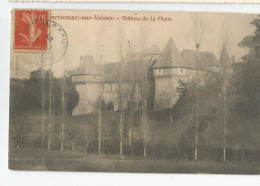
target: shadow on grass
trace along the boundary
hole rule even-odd
[[[221,174],[260,174],[260,163],[236,162],[223,162],[204,160],[199,160],[198,161],[190,160],[157,159],[132,156],[126,156],[122,158],[118,154],[112,155],[100,154],[102,155],[94,154],[90,154],[79,152],[63,151],[65,152],[43,149],[9,149],[9,169],[16,170],[26,170],[49,171],[70,171],[93,172],[119,172],[142,173],[198,173]]]

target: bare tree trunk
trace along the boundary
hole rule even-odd
[[[120,121],[119,125],[120,131],[120,155],[122,158],[123,154],[123,116],[122,99],[122,76],[123,62],[122,45],[122,26],[123,25],[119,24],[119,48],[120,66],[119,89],[119,103],[120,117]]]
[[[224,103],[223,107],[224,105],[223,121],[223,160],[225,163],[226,159],[226,81],[225,72],[223,68],[224,83],[223,81],[223,105]]]
[[[52,116],[51,118],[52,110],[52,64],[50,65],[49,84],[49,118],[48,133],[48,148],[50,151],[51,147],[51,122]]]
[[[143,98],[142,105],[143,109],[142,110],[142,121],[143,139],[143,154],[145,158],[147,156],[146,149],[146,136],[147,118],[147,108],[146,110],[147,104],[146,96],[147,82],[147,78],[146,65],[145,52],[146,40],[145,25],[143,25],[141,24],[140,30],[140,34],[141,52],[141,62],[143,65],[143,69],[144,75],[142,78],[142,100]]]
[[[196,122],[195,129],[196,127],[195,132],[195,146],[194,159],[197,160],[198,158],[198,128],[199,124],[198,115],[198,82],[199,84],[198,77],[198,57],[199,45],[196,40],[196,89],[195,102],[196,108],[195,106],[196,110]]]
[[[198,158],[198,150],[199,132],[199,116],[198,91],[199,85],[198,62],[198,58],[199,50],[201,43],[201,41],[204,35],[206,27],[205,28],[206,24],[203,21],[200,15],[196,13],[196,16],[195,13],[192,17],[193,22],[195,30],[195,41],[196,53],[195,51],[196,57],[196,86],[195,105],[196,122],[195,127],[195,146],[194,159],[197,160]]]
[[[128,133],[129,141],[128,139],[129,143],[129,146],[131,151],[131,155],[133,150],[132,147],[132,125],[134,117],[134,99],[136,84],[134,78],[135,78],[134,75],[134,70],[135,70],[134,66],[135,66],[132,56],[132,51],[130,43],[130,41],[128,41],[129,53],[130,58],[129,62],[131,63],[130,82],[130,111],[129,128],[129,132],[128,130],[129,134]]]
[[[64,128],[65,118],[64,120],[65,116],[65,89],[66,83],[65,85],[66,81],[65,83],[66,74],[65,73],[66,73],[65,64],[66,66],[65,62],[67,61],[64,61],[63,68],[64,74],[63,72],[63,76],[62,91],[62,118],[61,133],[61,151],[65,150],[64,149]]]
[[[225,163],[226,159],[226,117],[227,113],[226,96],[226,89],[228,78],[226,75],[224,66],[222,67],[223,73],[223,104],[224,109],[223,114],[223,160]],[[229,34],[227,25],[223,25],[224,34],[223,39],[223,47],[225,43],[226,47],[227,46],[229,42]],[[235,160],[237,155],[237,154],[235,156]],[[237,153],[237,149],[236,148],[236,153]]]
[[[123,153],[123,116],[122,109],[120,109],[120,154],[122,157]]]
[[[41,54],[41,63],[42,67],[41,72],[41,84],[42,100],[42,115],[41,122],[42,126],[41,131],[42,148],[44,148],[45,138],[45,124],[44,120],[45,108],[45,103],[44,88],[44,83],[45,73],[43,67],[43,57]]]
[[[101,154],[101,133],[102,117],[102,103],[103,91],[101,78],[100,77],[99,88],[99,92],[100,90],[99,95],[100,93],[99,100],[99,106],[98,121],[98,153]],[[102,58],[101,56],[100,63],[100,76],[102,73],[101,65],[102,59]]]
[[[146,60],[144,60],[144,127],[143,125],[144,129],[144,157],[146,157],[147,156],[146,151],[146,135],[147,119],[147,94],[146,96],[147,90],[147,75],[146,64]]]
[[[24,147],[23,146],[23,126],[21,122],[19,123],[20,127],[20,148]]]
[[[102,118],[101,103],[101,99],[100,97],[99,106],[99,112],[98,116],[99,120],[97,121],[99,121],[98,128],[98,153],[101,154],[101,126]]]
[[[120,73],[120,77],[119,90],[119,100],[120,116],[120,156],[124,155],[123,154],[123,115],[122,100],[122,73]],[[122,71],[122,63],[121,66],[121,70],[119,71]]]

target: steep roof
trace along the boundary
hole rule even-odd
[[[102,67],[104,74],[104,82],[113,83],[118,83],[119,81],[120,75],[120,71],[122,67],[122,75],[123,73],[122,80],[124,82],[130,82],[132,77],[133,82],[134,81],[141,81],[144,71],[143,73],[144,68],[143,64],[140,60],[138,61],[128,61],[122,64],[118,63],[106,63],[102,65]],[[149,74],[149,70],[154,63],[154,61],[148,60],[146,60],[146,69],[148,74]]]
[[[219,67],[220,65],[217,60],[215,56],[212,52],[198,52],[197,58],[198,62],[198,69],[201,70],[210,70],[208,69],[212,66],[216,66]],[[196,69],[196,51],[188,50],[183,50],[181,54],[185,63],[186,64],[188,68],[192,69]]]
[[[171,68],[178,67],[187,67],[184,63],[183,59],[172,38],[170,38],[166,46],[158,59],[158,61],[154,64],[153,68],[166,68],[173,67]]]
[[[94,61],[93,57],[88,55],[87,55],[83,57],[80,57],[80,63],[77,69],[74,71],[73,75],[103,75],[103,81],[109,83],[119,83],[120,73],[121,67],[122,69],[122,75],[123,73],[122,80],[124,82],[130,82],[131,80],[136,81],[141,81],[142,78],[144,73],[143,71],[144,69],[144,62],[146,62],[146,69],[148,74],[148,76],[151,69],[151,68],[155,61],[153,60],[145,60],[142,62],[139,57],[138,59],[136,56],[135,60],[129,61],[127,61],[122,64],[119,63],[121,62],[113,63],[105,63],[101,64],[101,67],[97,64]]]
[[[224,43],[223,45],[220,57],[219,63],[220,63],[222,67],[227,68],[232,68],[232,65],[231,60],[228,55],[227,51],[226,46]]]
[[[86,54],[83,58],[81,55],[80,59],[80,63],[78,67],[73,74],[74,75],[98,75],[102,73],[100,73],[100,69],[99,67],[94,61],[94,60],[93,56],[87,55]]]
[[[107,82],[118,82],[120,77],[120,63],[106,63],[102,65],[103,70],[104,74],[104,81]]]
[[[157,45],[152,45],[151,47],[147,49],[145,53],[147,54],[145,55],[160,55],[161,53],[161,52]]]

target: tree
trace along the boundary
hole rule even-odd
[[[250,23],[255,26],[256,30],[254,34],[246,37],[240,42],[239,46],[245,48],[249,48],[249,53],[242,57],[243,62],[236,65],[237,69],[235,72],[232,83],[233,87],[233,91],[235,96],[234,102],[234,110],[245,119],[248,119],[256,116],[260,114],[260,19],[258,18],[253,20],[254,21]]]
[[[27,111],[37,110],[41,110],[42,106],[41,105],[42,92],[41,87],[41,83],[42,85],[41,79],[42,73],[45,73],[44,85],[43,87],[44,91],[43,91],[45,98],[45,108],[49,108],[49,98],[48,94],[49,88],[49,81],[50,73],[54,73],[49,70],[45,70],[41,68],[40,68],[35,71],[30,72],[30,78],[27,80],[25,80],[25,84],[23,90],[24,90],[23,97],[20,101],[23,106],[23,110],[29,110]],[[75,84],[73,84],[71,74],[73,72],[67,72],[65,75],[65,81],[66,87],[65,91],[66,103],[66,111],[68,115],[71,115],[74,108],[77,104],[79,99],[79,95],[77,91],[76,92]],[[53,112],[56,116],[57,115],[61,114],[62,110],[62,102],[61,98],[62,90],[62,78],[64,77],[57,78],[52,76],[52,90],[52,102]]]
[[[198,109],[199,105],[198,98],[198,88],[199,84],[198,75],[198,53],[200,48],[201,42],[205,33],[206,25],[201,15],[199,14],[193,14],[192,19],[194,27],[195,33],[195,39],[196,57],[196,62],[195,60],[196,66],[196,84],[195,103],[195,110],[196,118],[195,116],[196,121],[195,128],[195,144],[194,159],[197,160],[198,156],[198,146],[198,130],[199,124],[198,117],[199,113]]]
[[[67,71],[65,75],[65,102],[66,110],[68,115],[72,115],[72,112],[75,107],[78,103],[79,99],[79,93],[77,92],[75,84],[72,81],[72,76],[73,71]]]
[[[172,108],[172,114],[175,119],[180,120],[189,118],[189,122],[193,123],[195,122],[194,117],[198,117],[198,132],[200,132],[200,135],[197,134],[198,144],[196,144],[195,138],[195,134],[191,132],[197,127],[194,124],[188,129],[187,134],[183,136],[182,143],[193,148],[202,144],[205,143],[205,139],[203,139],[203,131],[207,129],[211,123],[216,122],[220,122],[222,119],[218,113],[223,113],[223,103],[221,100],[221,96],[223,93],[222,84],[223,86],[223,77],[221,74],[213,72],[207,72],[204,76],[204,85],[199,85],[201,86],[196,87],[196,79],[189,82],[185,82],[179,81],[180,86],[177,89],[180,96],[177,102]],[[197,100],[200,103],[197,108],[198,110],[198,115],[196,116],[196,110],[195,106],[196,100],[195,96],[197,92],[198,95]]]

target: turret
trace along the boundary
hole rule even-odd
[[[233,73],[233,67],[232,62],[228,55],[227,51],[226,46],[224,43],[223,45],[220,57],[219,62],[223,70],[223,73],[226,75],[232,75]]]
[[[92,56],[86,55],[85,57],[81,56],[80,58],[80,62],[79,66],[73,74],[72,77],[72,81],[76,84],[76,88],[79,94],[79,102],[77,106],[74,109],[72,114],[74,115],[78,115],[91,113],[96,111],[97,107],[97,105],[96,105],[103,87],[102,80],[103,82],[103,75],[101,72],[101,70],[97,64],[96,65]]]
[[[180,79],[185,80],[183,81],[188,80],[189,77],[186,72],[187,68],[186,64],[185,64],[181,54],[175,44],[171,37],[170,38],[161,54],[156,62],[153,66],[153,73],[155,80],[155,95],[154,108],[155,110],[159,110],[169,108],[173,106],[176,102],[178,98],[178,94],[176,90],[176,89],[179,85],[179,81]]]

